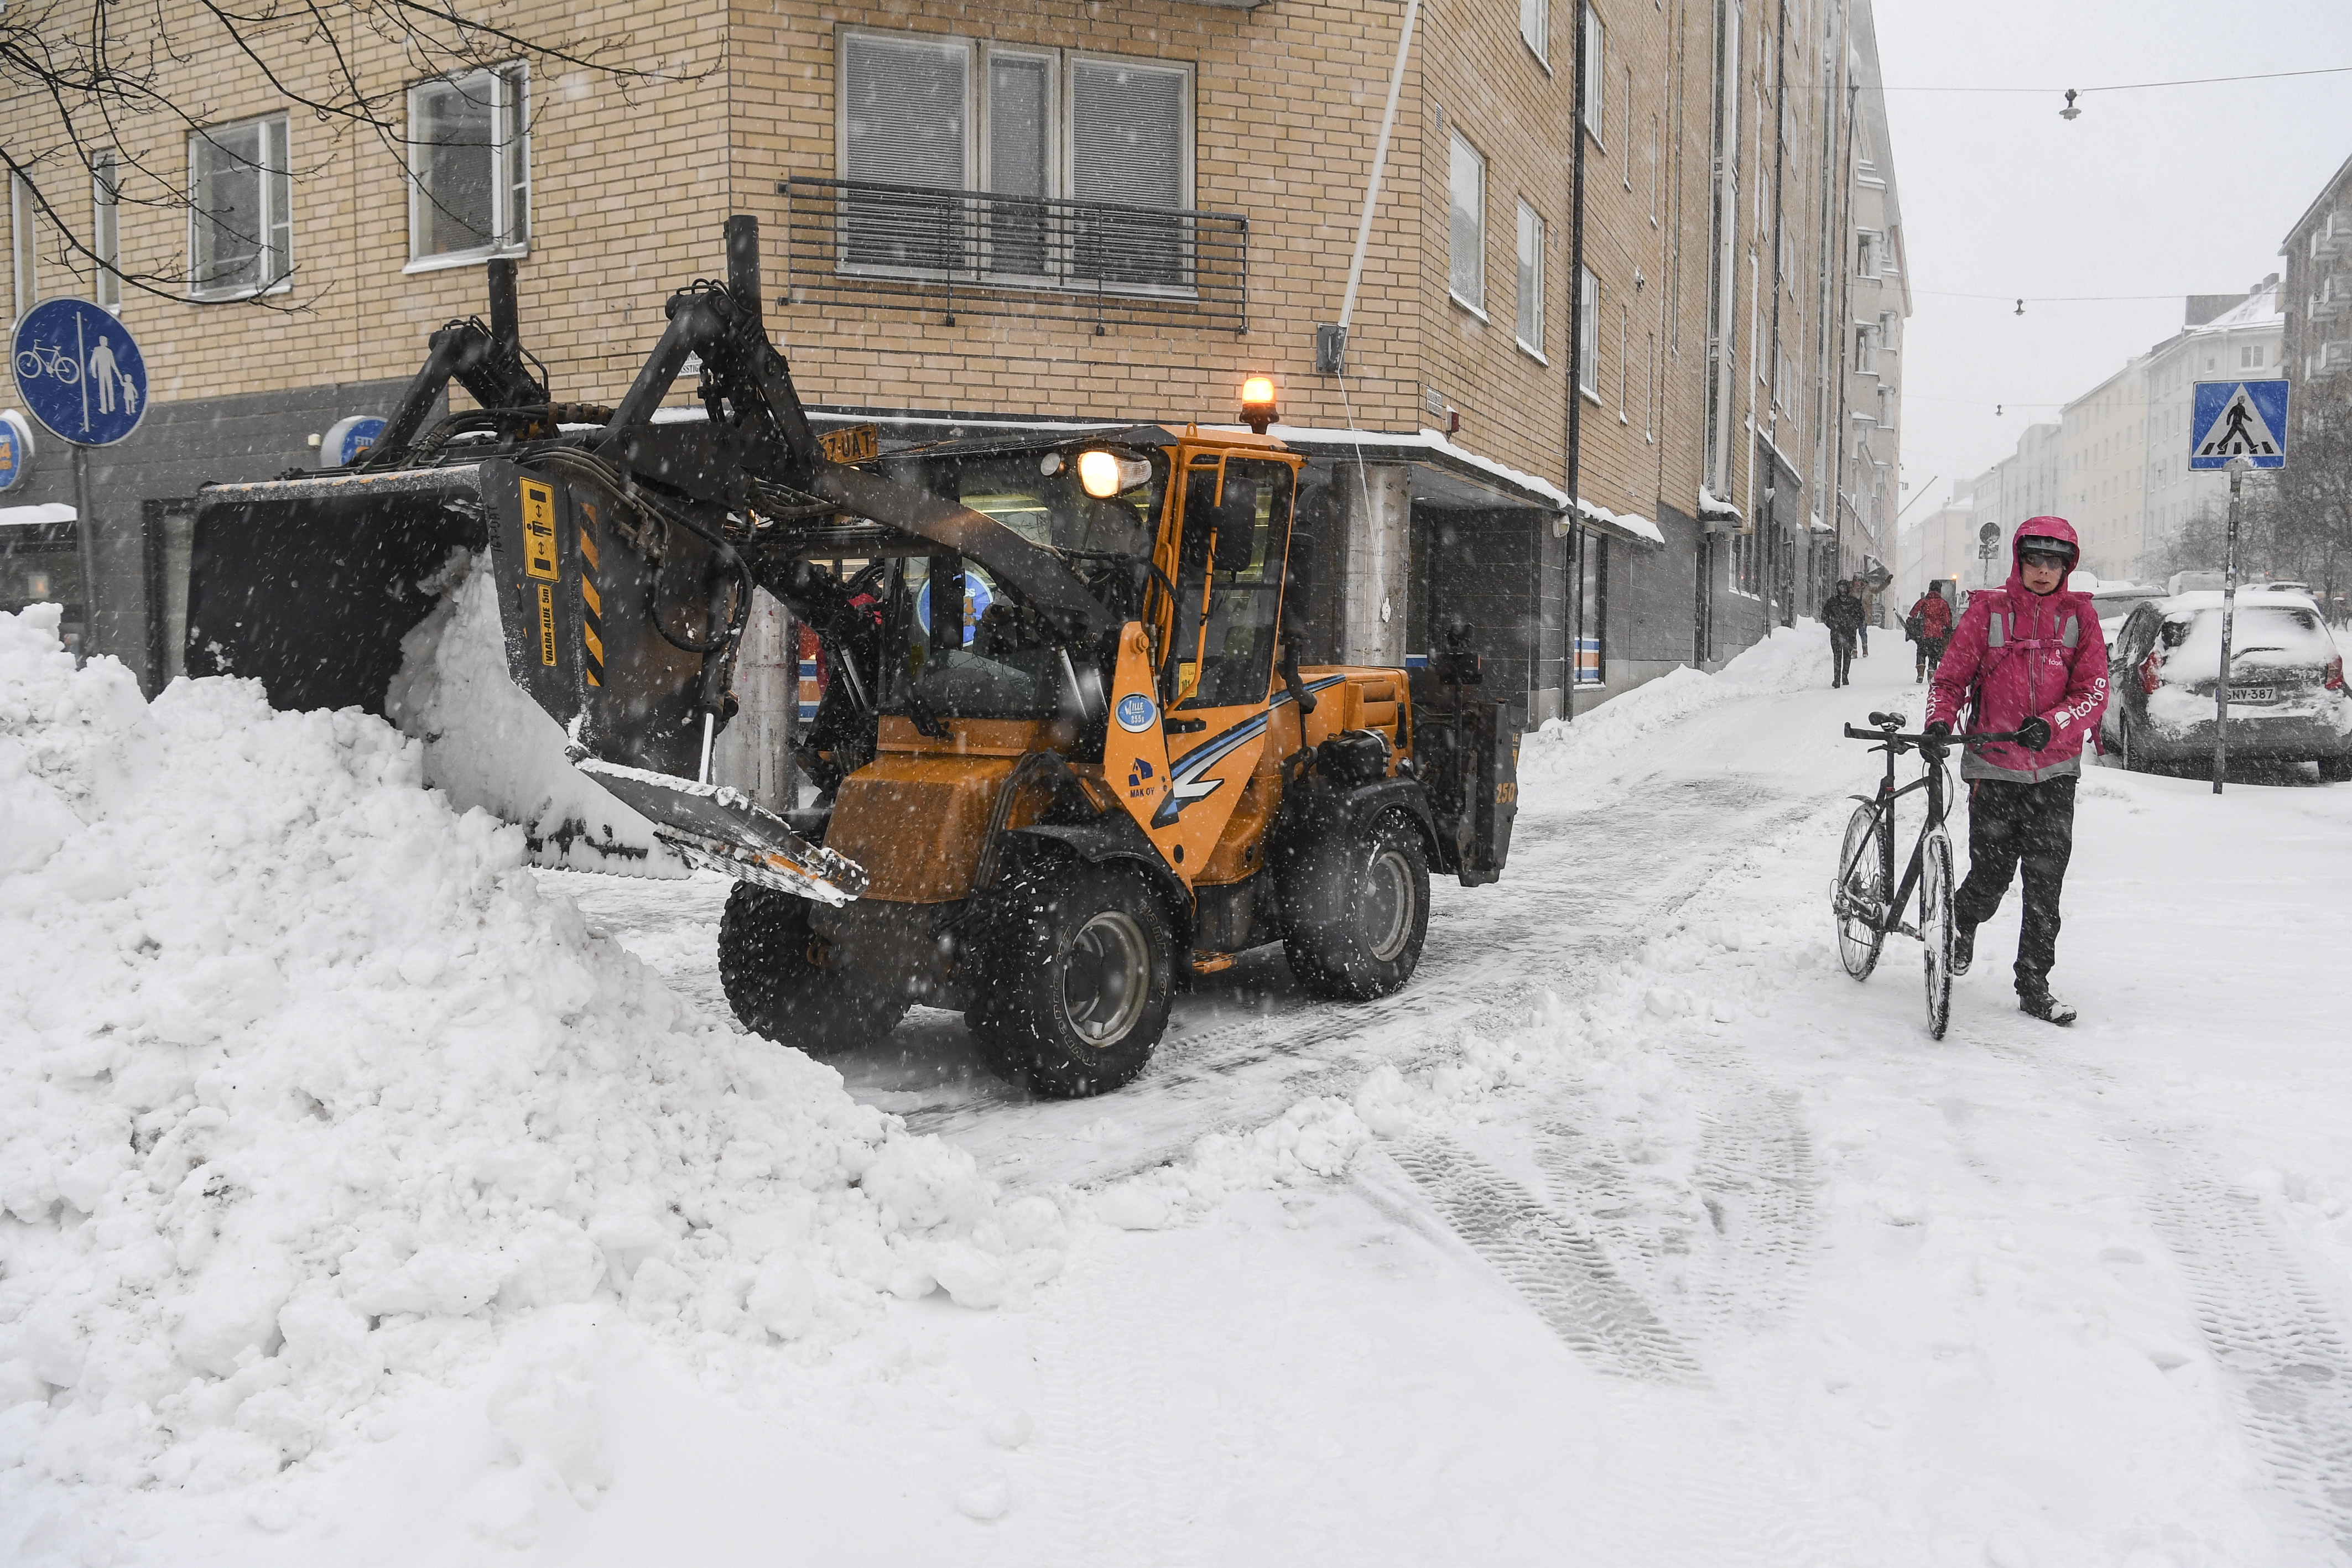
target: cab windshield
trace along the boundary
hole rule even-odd
[[[1168,465],[1165,455],[1150,448],[1112,448],[1123,488],[1107,499],[1090,497],[1078,482],[1076,451],[926,457],[918,453],[889,465],[892,476],[930,494],[984,513],[1034,543],[1068,554],[1149,558],[1164,497]]]

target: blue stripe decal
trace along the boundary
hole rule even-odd
[[[1165,827],[1178,821],[1183,809],[1195,800],[1207,798],[1222,786],[1223,779],[1202,779],[1201,775],[1252,738],[1265,732],[1274,710],[1292,699],[1287,688],[1275,693],[1265,710],[1204,742],[1171,764],[1171,785],[1152,820],[1151,827]],[[1330,676],[1303,684],[1310,695],[1343,683],[1345,676]]]

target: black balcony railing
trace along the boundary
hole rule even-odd
[[[794,176],[779,183],[786,203],[786,304],[834,301],[959,315],[1040,316],[1090,320],[1101,330],[1111,325],[1174,326],[1245,331],[1247,302],[1247,219],[1239,215]]]

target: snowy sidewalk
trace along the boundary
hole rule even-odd
[[[383,843],[405,934],[390,959],[366,953],[364,904],[339,892],[283,933],[256,916],[327,862],[273,864],[191,977],[264,949],[294,998],[174,989],[215,1035],[152,1037],[141,950],[103,913],[127,862],[57,818],[60,852],[37,873],[0,863],[0,905],[26,940],[124,956],[109,1033],[56,1009],[24,974],[1,1042],[0,1377],[43,1398],[0,1413],[0,1559],[215,1563],[1401,1563],[2304,1565],[2352,1550],[2352,1162],[2340,956],[2352,932],[2352,789],[2208,787],[2098,769],[2084,782],[2056,985],[2085,1015],[2069,1032],[2017,1015],[2007,986],[2016,901],[1986,928],[1944,1042],[1926,1039],[1916,945],[1898,937],[1866,986],[1837,967],[1825,896],[1839,833],[1876,759],[1837,727],[1917,695],[1899,639],[1831,693],[1822,633],[1808,628],[1749,654],[1723,678],[1675,675],[1528,741],[1520,836],[1504,884],[1443,895],[1423,975],[1392,1006],[1312,1008],[1264,960],[1188,998],[1160,1061],[1128,1092],[1073,1107],[1020,1103],[978,1074],[949,1015],[919,1016],[875,1059],[845,1064],[851,1094],[950,1140],[918,1139],[709,1017],[710,888],[524,873],[425,814],[373,736],[171,698],[148,721],[18,672],[38,701],[0,706],[0,790],[53,779],[80,811],[176,810],[198,872],[245,875],[213,845],[246,767],[150,808],[142,746],[303,768],[321,827],[280,826],[278,796],[242,800],[246,853]],[[231,1249],[303,1227],[302,1364],[266,1331],[173,1398],[146,1476],[102,1446],[154,1429],[110,1397],[58,1303],[140,1262],[159,1343],[223,1289],[217,1262],[156,1260],[125,1215],[181,1248],[194,1218]],[[41,1125],[102,1141],[109,1106],[167,1054],[193,1089],[142,1119],[189,1142],[174,1200],[151,1152],[104,1182],[68,1174]],[[562,1237],[606,1212],[583,1290],[426,1301],[420,1238],[488,1280],[501,1236]],[[341,1270],[386,1302],[335,1362],[316,1333]],[[240,1060],[322,1093],[314,1109],[227,1086]],[[432,1111],[337,1163],[394,1089]],[[411,1217],[339,1266],[334,1239],[387,1200]],[[259,1209],[240,1186],[307,1180],[333,1202]],[[447,1086],[387,1073],[409,1053],[446,1065]],[[343,1098],[299,1065],[329,1045]],[[290,1469],[231,1464],[299,1441]],[[126,1387],[162,1370],[122,1359],[104,1373]]]

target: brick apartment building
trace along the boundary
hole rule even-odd
[[[333,462],[317,441],[341,419],[386,411],[442,321],[484,311],[486,259],[518,259],[524,336],[565,400],[614,400],[658,335],[671,289],[719,270],[726,215],[761,218],[772,324],[822,418],[877,422],[887,448],[981,428],[1102,422],[1231,422],[1244,375],[1276,378],[1284,436],[1308,454],[1292,589],[1310,654],[1401,662],[1429,648],[1434,622],[1463,616],[1530,723],[1576,710],[1680,664],[1713,665],[1817,601],[1839,564],[1858,570],[1891,493],[1900,237],[1867,0],[1431,0],[1417,9],[1343,358],[1331,353],[1407,7],[1331,3],[734,4],[621,5],[582,25],[573,7],[526,0],[499,16],[521,39],[575,37],[583,24],[628,37],[633,80],[530,55],[455,77],[424,76],[396,41],[355,28],[336,45],[361,79],[406,113],[390,141],[301,108],[331,65],[288,44],[272,81],[184,0],[165,0],[180,54],[159,83],[190,120],[116,118],[119,147],[68,146],[30,95],[5,105],[5,135],[33,177],[13,182],[9,215],[16,307],[68,292],[115,307],[139,337],[153,378],[150,416],[130,442],[93,454],[92,518],[72,517],[69,465],[52,439],[0,505],[0,607],[49,596],[152,686],[174,672],[192,499],[199,486]],[[172,284],[163,296],[115,278],[90,257]],[[84,528],[96,580],[83,591],[76,550]]]

